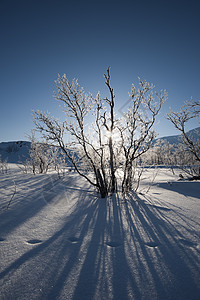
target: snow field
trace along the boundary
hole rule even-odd
[[[199,216],[200,206],[200,182],[177,181],[178,175],[173,175],[170,169],[160,169],[149,190],[149,182],[155,170],[146,170],[137,195],[131,195],[125,199],[118,193],[105,199],[100,199],[95,191],[84,180],[74,173],[67,174],[64,178],[58,179],[57,174],[43,174],[39,175],[25,174],[11,164],[7,174],[0,174],[0,299],[126,299],[200,299],[200,220]],[[16,187],[16,192],[8,210],[5,209],[14,191],[14,183]]]

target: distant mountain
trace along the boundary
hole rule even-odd
[[[29,158],[29,151],[31,147],[31,143],[27,141],[14,141],[12,142],[4,142],[0,143],[0,156],[2,161],[7,160],[8,163],[18,163],[24,161],[28,158]]]
[[[30,158],[31,142],[27,141],[14,141],[12,142],[1,142],[0,145],[0,157],[2,161],[6,161],[5,160],[9,163],[18,163],[23,162]],[[66,157],[66,162],[67,164],[68,160]],[[53,146],[48,146],[51,147],[55,147]]]
[[[157,138],[156,141],[159,140],[166,142],[169,142],[171,144],[175,144],[177,145],[180,141],[181,143],[182,139],[181,135],[174,135],[172,136],[168,136],[160,138]],[[187,132],[188,136],[195,141],[198,140],[200,140],[200,127],[198,127],[196,128],[191,130]]]
[[[19,163],[25,161],[28,157],[29,159],[29,151],[31,148],[31,143],[27,141],[15,141],[13,142],[4,142],[0,143],[0,156],[2,161],[7,160],[8,163]],[[181,140],[181,135],[176,135],[172,136],[168,136],[156,139],[155,141],[160,140],[165,142],[169,142],[171,144],[177,144],[182,141]],[[194,140],[200,139],[200,127],[199,127],[192,130],[188,131],[189,136]]]

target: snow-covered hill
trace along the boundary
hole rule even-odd
[[[0,143],[0,154],[1,158],[3,161],[7,159],[8,163],[19,163],[25,161],[28,157],[29,159],[29,151],[31,147],[31,143],[27,141],[16,141],[12,142],[4,142]],[[178,144],[181,140],[181,136],[179,135],[176,135],[172,136],[168,136],[156,139],[157,141],[158,139],[163,141],[168,142],[171,144]],[[194,129],[189,131],[188,133],[194,140],[199,139],[200,139],[200,127]]]
[[[25,161],[29,156],[29,151],[31,147],[31,143],[27,141],[14,141],[10,142],[4,142],[0,143],[0,154],[2,161],[7,160],[8,163],[17,163]]]
[[[175,135],[171,136],[168,136],[156,139],[157,141],[158,139],[165,142],[169,142],[171,144],[177,144],[182,141],[181,136],[182,135]],[[186,133],[194,140],[196,140],[200,139],[200,127],[198,127],[196,128],[191,130]]]

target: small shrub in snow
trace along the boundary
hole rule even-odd
[[[0,172],[4,174],[5,173],[7,173],[8,169],[7,159],[6,161],[5,159],[4,162],[1,158],[1,154],[0,156]]]
[[[168,118],[173,124],[180,132],[182,137],[182,141],[177,148],[175,154],[177,159],[177,163],[184,171],[186,173],[191,176],[196,176],[196,177],[200,176],[200,136],[198,131],[195,138],[190,132],[188,134],[186,131],[186,126],[189,121],[195,118],[200,118],[200,100],[196,101],[195,102],[192,98],[191,101],[187,101],[183,107],[182,106],[179,112],[175,112],[171,111],[168,115]]]
[[[126,193],[132,190],[135,173],[135,166],[139,161],[141,156],[148,151],[155,136],[155,132],[153,128],[156,118],[167,95],[165,91],[161,91],[159,94],[154,92],[154,86],[145,81],[139,80],[139,86],[137,89],[133,84],[129,95],[130,99],[129,105],[125,111],[118,117],[115,110],[115,95],[110,80],[110,68],[108,68],[105,76],[105,83],[108,89],[108,97],[101,97],[99,92],[95,98],[90,94],[86,94],[75,79],[71,83],[65,76],[59,76],[56,82],[57,91],[55,95],[56,100],[63,104],[62,109],[65,115],[65,120],[61,122],[47,113],[46,114],[39,111],[34,112],[34,121],[37,131],[41,133],[43,138],[48,142],[60,147],[76,171],[94,186],[95,186],[103,198],[109,194],[116,192],[117,186],[121,186],[122,192]],[[116,175],[118,169],[122,175],[120,183]]]

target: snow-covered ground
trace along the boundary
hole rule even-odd
[[[95,191],[84,180],[74,173],[70,173],[60,180],[56,174],[36,175],[24,174],[15,165],[11,165],[8,174],[0,174],[0,299],[78,299],[82,300],[121,299],[177,299],[186,300],[200,299],[200,182],[177,181],[178,176],[174,176],[170,170],[161,168],[149,192],[145,193],[148,189],[149,175],[156,170],[145,172],[138,196],[130,196],[125,200],[118,194],[107,199],[100,199]],[[5,208],[14,194],[9,210]]]

